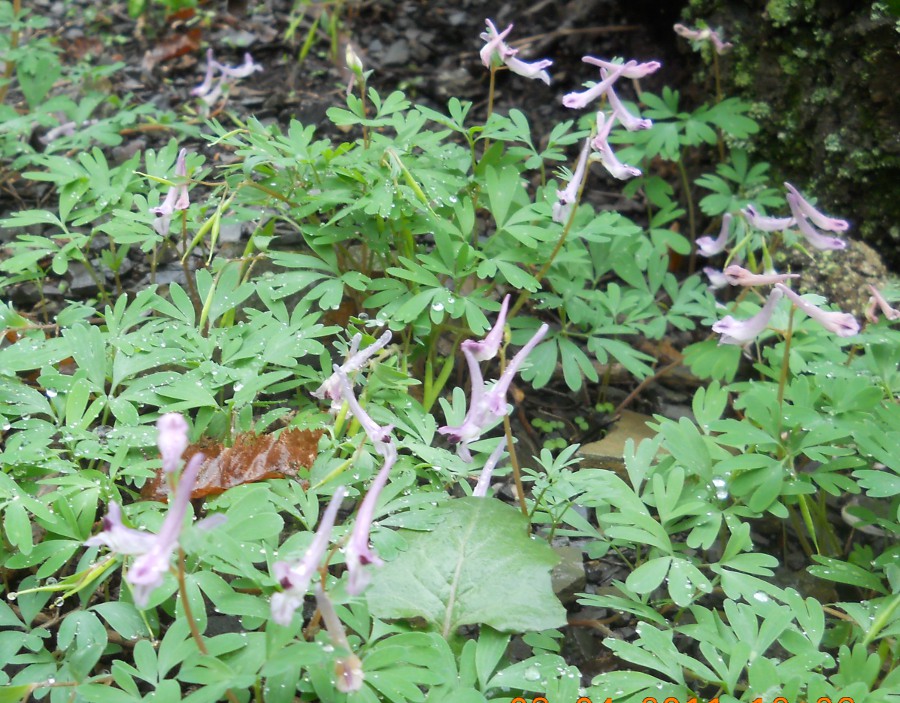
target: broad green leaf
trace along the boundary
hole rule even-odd
[[[527,536],[526,519],[512,507],[491,499],[463,498],[438,507],[442,523],[432,532],[402,532],[409,545],[408,550],[374,574],[373,585],[366,594],[373,616],[389,619],[421,617],[445,637],[452,636],[461,625],[486,624],[503,632],[520,632],[558,627],[565,623],[565,612],[552,590],[549,572],[558,559],[548,546]]]

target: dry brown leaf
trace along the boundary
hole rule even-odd
[[[319,430],[303,430],[291,428],[283,431],[280,435],[244,433],[236,437],[232,447],[224,447],[219,443],[208,440],[189,446],[184,455],[186,461],[199,451],[207,457],[200,469],[197,481],[191,495],[192,500],[219,494],[230,488],[243,484],[271,478],[296,477],[299,471],[311,467],[318,453],[318,442],[323,432]],[[147,500],[167,501],[168,487],[161,470],[141,489],[141,497]]]

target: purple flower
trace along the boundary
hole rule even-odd
[[[155,535],[126,527],[122,523],[120,505],[110,502],[109,510],[103,521],[103,531],[85,542],[86,546],[106,546],[115,553],[137,557],[126,575],[126,580],[132,586],[135,604],[139,607],[145,607],[153,590],[163,583],[164,576],[169,571],[171,557],[177,546],[192,491],[204,456],[198,453],[191,458],[182,474],[167,514],[159,533]],[[221,523],[224,517],[212,516],[197,526],[209,529]]]
[[[170,474],[177,470],[182,455],[188,446],[188,425],[181,413],[173,412],[162,415],[157,421],[157,443],[162,459],[162,469],[165,474]]]
[[[235,79],[240,79],[245,78],[256,72],[263,70],[262,66],[254,62],[250,53],[245,53],[243,64],[235,67],[230,67],[218,62],[214,62],[219,71],[225,76]]]
[[[608,136],[615,119],[614,115],[607,119],[603,111],[598,111],[597,116],[598,133],[591,142],[592,147],[598,152],[599,159],[606,170],[614,177],[620,180],[624,180],[641,175],[640,169],[622,163],[616,156],[608,142]]]
[[[780,274],[772,272],[765,274],[755,274],[737,265],[730,265],[723,272],[728,282],[732,285],[738,285],[746,287],[782,283],[786,280],[793,278],[799,278],[800,274]]]
[[[796,220],[796,224],[800,232],[811,246],[820,250],[844,250],[847,246],[846,241],[836,237],[831,237],[820,233],[811,225],[799,201],[799,196],[789,193],[786,197],[788,203]]]
[[[732,217],[731,213],[725,213],[723,216],[722,225],[718,237],[714,239],[710,236],[699,237],[696,242],[699,253],[705,257],[710,257],[721,253],[726,247],[728,242]]]
[[[846,220],[828,217],[820,212],[815,208],[789,183],[784,183],[785,186],[791,195],[796,199],[795,204],[796,208],[795,217],[798,217],[797,212],[810,219],[816,225],[822,229],[829,231],[842,232],[849,229],[849,224]],[[792,205],[792,212],[795,208]]]
[[[780,218],[760,215],[752,204],[748,204],[741,212],[749,224],[756,229],[764,232],[783,231],[797,223],[793,217]]]
[[[583,56],[582,61],[599,67],[608,71],[614,72],[622,68],[621,76],[630,79],[639,79],[653,73],[662,66],[659,62],[653,61],[642,63],[632,60],[622,64],[607,61],[590,56]]]
[[[275,578],[284,590],[273,594],[271,600],[272,619],[279,625],[289,625],[294,613],[301,604],[308,590],[311,579],[317,570],[325,554],[338,510],[347,490],[342,485],[336,491],[324,513],[311,544],[301,560],[294,564],[284,561],[277,561],[273,567]]]
[[[652,128],[652,121],[648,119],[643,119],[636,116],[629,112],[621,102],[612,86],[607,90],[607,96],[614,115],[627,131],[636,131]],[[606,69],[601,69],[601,75],[605,78],[607,75]]]
[[[678,35],[693,41],[711,41],[717,54],[725,54],[733,45],[728,42],[723,42],[718,33],[707,28],[699,30],[693,30],[681,24],[675,24],[673,28]]]
[[[482,341],[467,340],[460,345],[464,355],[470,356],[478,362],[493,359],[498,353],[503,337],[506,316],[511,295],[507,294],[504,298],[496,322],[486,337]]]
[[[892,307],[875,286],[867,285],[872,294],[868,301],[867,307],[865,313],[866,318],[873,323],[878,322],[878,317],[876,313],[876,307],[879,308],[888,320],[892,321],[900,318],[900,311]]]
[[[526,62],[511,55],[506,58],[504,62],[508,69],[518,75],[531,79],[539,79],[549,85],[551,81],[549,74],[546,69],[552,65],[553,61],[545,59],[533,62]]]
[[[512,51],[505,43],[505,39],[513,28],[513,24],[509,24],[507,28],[501,33],[498,32],[494,24],[490,19],[486,19],[487,31],[480,34],[480,38],[486,42],[480,51],[480,57],[483,64],[486,68],[491,68],[494,54],[498,55],[501,61]]]
[[[105,546],[115,553],[137,557],[125,577],[132,586],[135,604],[139,607],[145,607],[152,591],[161,584],[170,567],[171,556],[177,547],[190,499],[204,456],[198,452],[190,460],[182,472],[160,531],[156,535],[126,527],[122,521],[121,507],[115,502],[110,503],[107,515],[102,520],[102,532],[85,541],[85,546]],[[177,463],[180,457],[173,454],[182,441],[186,442],[186,422],[178,423],[173,412],[160,417],[158,443],[163,454],[164,468],[167,461]],[[224,522],[225,516],[213,515],[197,523],[197,528],[210,529]]]
[[[708,266],[703,268],[703,271],[707,276],[710,282],[709,289],[712,290],[717,290],[725,287],[730,283],[723,272],[713,267]]]
[[[122,513],[120,505],[115,502],[109,502],[107,515],[102,519],[102,531],[84,542],[85,546],[106,546],[110,551],[123,555],[139,555],[148,552],[156,540],[156,536],[149,532],[138,530],[125,526],[122,520]]]
[[[352,595],[359,595],[368,584],[370,576],[362,567],[369,564],[382,565],[382,561],[369,545],[371,529],[377,500],[386,483],[390,471],[397,459],[397,452],[392,440],[383,444],[384,464],[370,486],[361,504],[346,548],[345,559],[348,571],[348,580],[347,591]]]
[[[563,98],[563,103],[567,108],[576,109],[582,109],[607,92],[608,90],[623,73],[626,68],[622,65],[614,65],[615,67],[609,71],[609,75],[604,78],[598,83],[582,92],[574,92],[566,94]]]
[[[592,140],[586,139],[578,160],[575,171],[565,189],[557,192],[558,200],[553,206],[553,220],[559,223],[566,222],[578,197],[579,189],[583,180]],[[471,344],[480,344],[475,341]],[[464,341],[464,345],[470,343]]]
[[[199,453],[191,458],[181,475],[178,486],[162,526],[149,550],[137,557],[134,563],[126,575],[126,580],[132,585],[135,604],[139,607],[145,606],[153,590],[162,584],[164,576],[169,570],[171,557],[177,546],[187,509],[200,466],[206,457]]]
[[[166,236],[169,232],[171,219],[175,210],[186,210],[190,204],[187,186],[183,179],[187,177],[186,164],[186,149],[181,149],[176,160],[175,174],[179,182],[172,186],[162,204],[149,210],[157,217],[153,225],[156,232],[162,236]]]
[[[243,65],[230,67],[220,63],[214,59],[214,54],[211,47],[207,51],[207,66],[204,81],[199,85],[192,89],[191,94],[202,99],[208,105],[213,105],[220,97],[224,88],[227,84],[239,79],[245,78],[258,71],[263,71],[262,66],[255,63],[249,53],[245,53]],[[213,86],[214,73],[219,71],[219,81]]]
[[[491,67],[494,55],[498,56],[501,62],[506,65],[509,70],[524,77],[532,79],[539,79],[549,85],[551,81],[549,74],[546,70],[553,62],[545,59],[534,62],[526,62],[516,57],[518,50],[509,47],[504,40],[513,27],[512,23],[500,34],[491,20],[486,18],[487,31],[479,35],[486,43],[480,51],[480,57],[483,64],[487,69]]]
[[[859,333],[859,324],[853,315],[836,311],[825,311],[802,298],[793,290],[778,282],[775,288],[781,291],[801,310],[824,327],[828,331],[840,337],[850,337]]]
[[[334,368],[340,380],[340,387],[343,400],[347,402],[351,413],[358,421],[375,447],[376,451],[383,456],[387,456],[387,451],[393,451],[396,455],[390,435],[393,425],[379,426],[361,406],[356,397],[348,377],[336,364]]]
[[[754,316],[745,320],[737,320],[730,314],[712,326],[713,331],[721,334],[719,344],[730,344],[745,346],[765,330],[774,311],[775,306],[782,296],[782,292],[776,287],[770,293],[762,309]]]
[[[348,693],[360,690],[364,679],[364,673],[361,660],[351,650],[344,626],[341,622],[329,597],[319,584],[316,589],[317,606],[328,633],[334,645],[339,648],[349,653],[345,656],[338,657],[335,662],[335,686],[341,693]]]
[[[473,491],[473,497],[486,497],[494,470],[500,459],[506,446],[506,439],[502,437],[497,446],[488,458],[483,467],[475,488]]]
[[[362,337],[361,333],[357,333],[352,339],[346,360],[339,368],[344,374],[349,374],[359,370],[379,351],[388,345],[392,337],[391,330],[386,330],[384,334],[371,345],[362,351],[358,350]],[[315,397],[323,400],[326,396],[332,400],[331,410],[336,413],[340,408],[343,398],[341,391],[339,374],[336,370],[330,377],[323,382],[317,390],[311,394]]]
[[[490,389],[486,388],[477,360],[470,354],[465,353],[470,371],[471,391],[468,411],[461,425],[439,427],[438,432],[447,436],[452,443],[458,444],[457,453],[466,461],[473,460],[467,444],[478,439],[492,422],[507,415],[506,395],[513,378],[528,355],[543,338],[549,329],[548,325],[543,324],[531,339],[513,358],[498,381]]]

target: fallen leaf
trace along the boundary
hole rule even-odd
[[[154,48],[146,52],[142,61],[142,67],[145,72],[150,73],[158,64],[199,50],[202,36],[200,28],[191,28],[182,33],[169,35]]]
[[[256,435],[252,433],[244,433],[236,437],[232,447],[225,447],[220,443],[207,440],[189,446],[184,455],[185,462],[199,451],[207,457],[201,467],[191,498],[196,499],[219,494],[230,488],[243,484],[273,478],[296,477],[299,471],[311,467],[318,453],[318,442],[323,432],[319,430],[303,430],[292,428],[282,431],[277,437],[273,434]],[[147,500],[168,501],[168,485],[161,470],[141,489],[141,497]]]

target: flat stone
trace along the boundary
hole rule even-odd
[[[586,582],[586,577],[582,550],[572,546],[557,546],[553,548],[555,553],[560,556],[560,561],[551,572],[551,580],[554,591],[561,601],[565,604],[574,602],[578,594],[584,591]]]
[[[637,446],[641,440],[654,437],[656,433],[647,427],[647,422],[653,421],[652,417],[624,409],[610,432],[603,439],[582,446],[579,451],[584,467],[617,470],[624,470],[624,454],[626,441],[631,438]]]

